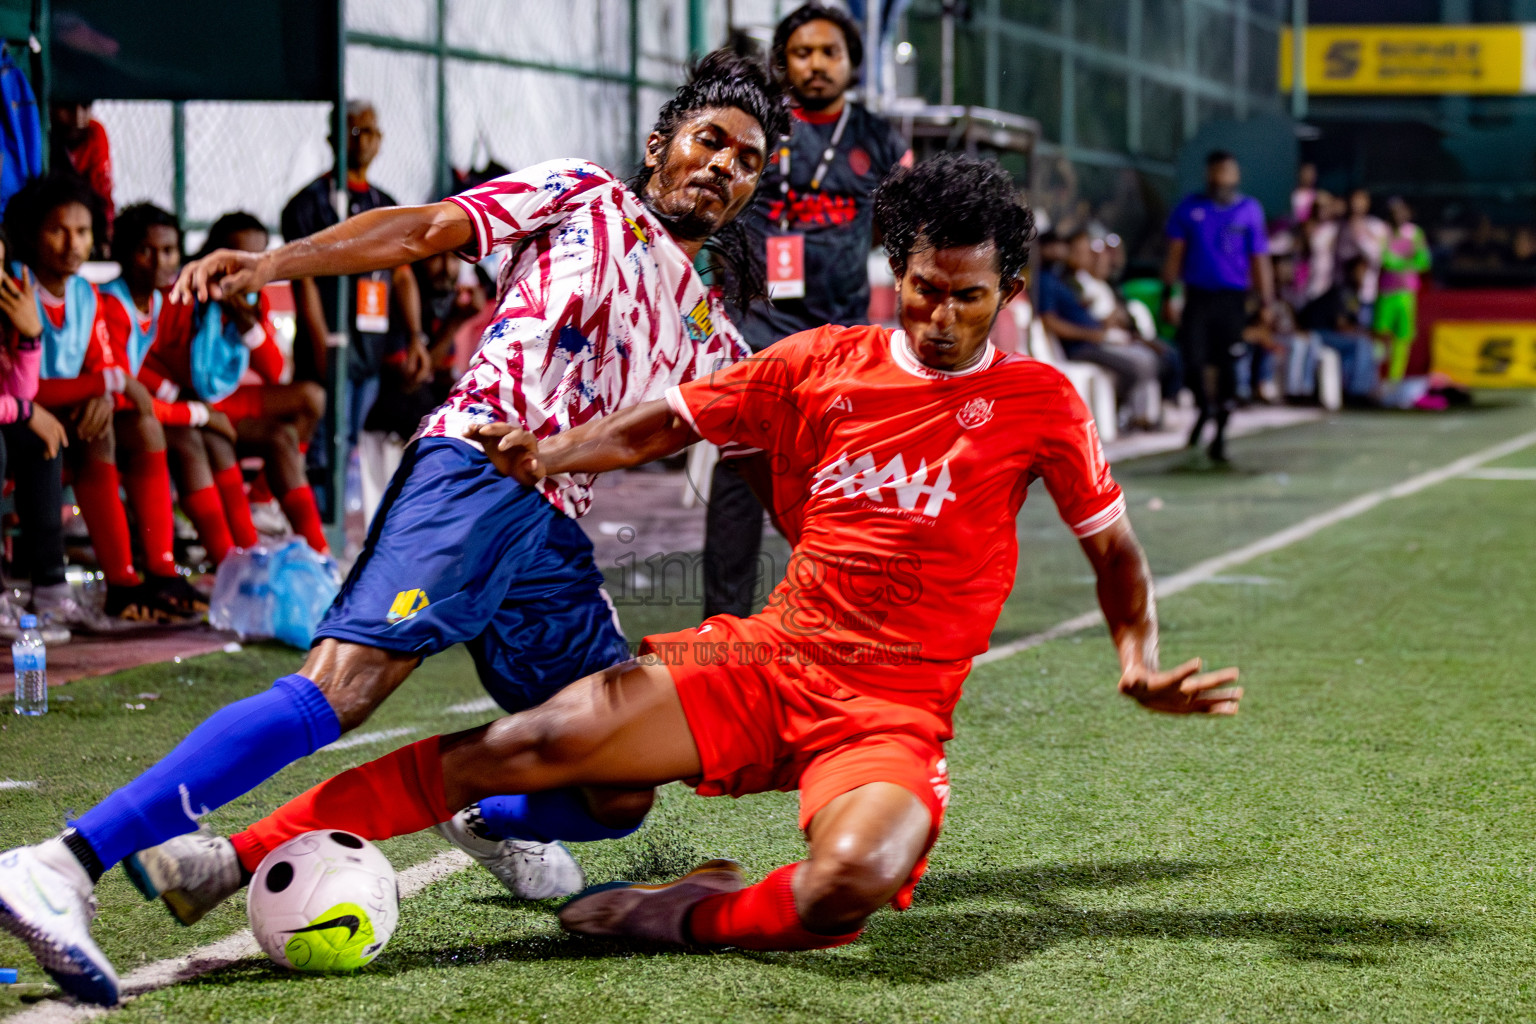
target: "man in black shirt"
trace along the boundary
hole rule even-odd
[[[846,97],[864,57],[859,27],[843,11],[811,2],[792,12],[776,28],[770,62],[795,104],[791,135],[774,144],[752,210],[741,218],[751,243],[767,260],[771,302],[755,304],[731,317],[755,351],[788,336],[828,324],[866,324],[869,299],[867,260],[873,244],[872,193],[893,166],[911,163],[911,151],[895,127]],[[759,577],[763,509],[739,473],[737,459],[718,463],[711,483],[704,556],[704,613],[746,616],[756,610],[752,597]]]
[[[313,278],[294,281],[297,329],[294,347],[295,379],[325,383],[328,360],[327,344],[341,286],[348,289],[351,313],[343,331],[348,349],[349,417],[347,435],[355,442],[357,430],[377,393],[379,373],[387,351],[402,348],[408,352],[407,364],[413,373],[424,373],[430,364],[421,316],[417,284],[409,264],[390,271],[379,271],[353,278]],[[346,194],[349,217],[380,207],[399,205],[394,198],[367,182],[368,169],[378,154],[382,137],[375,110],[369,102],[355,99],[347,104],[348,151]],[[281,228],[285,241],[295,241],[338,223],[336,173],[329,171],[295,195],[281,213]]]

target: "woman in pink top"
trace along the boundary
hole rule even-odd
[[[15,507],[21,523],[22,542],[14,547],[18,563],[25,563],[33,585],[32,609],[57,627],[75,619],[76,603],[65,580],[63,539],[60,514],[62,502],[61,451],[68,443],[64,426],[44,406],[34,403],[39,384],[41,326],[32,283],[24,271],[19,279],[8,273],[9,244],[0,232],[0,472],[14,480]],[[0,634],[10,639],[19,634],[19,611],[0,597]],[[55,628],[45,637],[52,643],[69,639],[67,628]]]

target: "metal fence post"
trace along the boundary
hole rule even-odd
[[[328,542],[338,558],[344,557],[346,549],[346,482],[350,453],[347,435],[349,393],[347,370],[348,349],[345,340],[342,345],[327,348],[326,386],[329,393],[327,406],[330,431],[331,464],[327,526]],[[336,178],[343,199],[338,215],[344,220],[348,211],[347,172],[348,127],[347,122],[346,55],[347,41],[344,0],[337,0],[338,13],[337,92],[333,110],[332,127]],[[351,315],[348,285],[352,279],[343,276],[338,281],[335,321],[331,326],[344,340],[350,337],[347,327]]]

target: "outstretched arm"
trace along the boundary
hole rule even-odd
[[[671,455],[699,439],[690,426],[663,400],[655,400],[595,419],[540,442],[530,431],[512,424],[476,424],[465,435],[479,442],[502,473],[530,485],[548,475],[573,472],[597,473],[631,467]]]
[[[1196,713],[1229,715],[1237,712],[1242,689],[1228,686],[1239,678],[1236,667],[1202,674],[1198,658],[1165,672],[1159,671],[1158,630],[1152,577],[1146,557],[1127,519],[1121,518],[1105,529],[1080,541],[1097,577],[1098,598],[1123,670],[1118,689],[1150,710],[1179,714]]]
[[[396,268],[439,253],[463,249],[476,239],[468,213],[454,203],[446,201],[424,206],[380,208],[362,213],[317,233],[260,254],[220,250],[185,266],[171,294],[172,301],[185,302],[256,291],[272,280],[345,275]]]

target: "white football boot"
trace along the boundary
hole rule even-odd
[[[205,829],[173,838],[157,846],[135,853],[122,863],[130,880],[146,900],[161,899],[173,917],[184,926],[191,926],[243,887],[241,867],[234,847],[230,840]]]
[[[90,935],[90,927],[97,910],[90,878],[60,838],[33,846],[21,847],[0,854],[0,926],[27,944],[40,965],[66,993],[82,1001],[108,1006],[117,1004],[119,997],[119,978]]]
[[[701,901],[713,895],[740,891],[746,884],[740,864],[730,860],[717,859],[706,862],[680,878],[668,883],[646,884],[617,881],[591,887],[566,902],[558,912],[560,923],[567,931],[597,937],[624,937],[645,941],[685,946],[694,944],[686,926],[689,911]]]
[[[526,900],[543,900],[568,896],[581,890],[585,884],[584,872],[566,846],[558,842],[548,844],[514,839],[494,839],[483,834],[483,822],[477,804],[458,812],[450,821],[434,826],[437,832],[490,871],[516,897]]]

